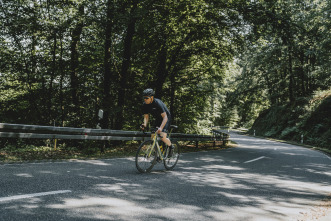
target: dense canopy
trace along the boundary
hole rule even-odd
[[[0,106],[0,122],[96,128],[99,108],[104,110],[104,119],[100,124],[104,128],[136,130],[142,121],[141,105],[143,101],[141,94],[145,88],[150,87],[156,89],[156,97],[161,98],[168,106],[174,117],[174,123],[180,125],[181,131],[203,133],[214,125],[243,126],[250,127],[260,112],[274,105],[293,103],[318,91],[328,89],[330,82],[331,21],[330,17],[331,3],[326,0],[182,0],[97,0],[93,1],[81,0],[61,0],[57,1],[39,0],[9,0],[0,2]]]

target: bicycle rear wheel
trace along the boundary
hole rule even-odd
[[[174,147],[173,152],[171,157],[166,157],[168,158],[164,159],[164,165],[167,170],[172,170],[176,165],[178,161],[180,153],[180,148],[179,144],[175,141],[176,142],[172,142],[172,144]],[[169,153],[170,149],[168,146],[166,156],[169,156]]]
[[[142,173],[146,173],[151,171],[156,162],[157,154],[155,147],[153,146],[153,142],[152,140],[148,140],[148,141],[143,142],[139,147],[137,151],[135,159],[136,165],[137,170]]]

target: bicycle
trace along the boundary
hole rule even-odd
[[[160,139],[159,141],[158,137],[162,137],[158,135],[156,130],[151,140],[146,141],[141,144],[138,149],[136,154],[135,161],[137,170],[142,173],[146,173],[150,172],[156,163],[163,163],[167,170],[172,170],[176,165],[178,161],[180,153],[180,147],[176,141],[172,141],[172,145],[175,147],[172,150],[172,154],[169,154],[171,148],[164,143],[159,144]],[[168,136],[170,138],[172,130],[178,126],[172,125],[170,127],[170,132]]]

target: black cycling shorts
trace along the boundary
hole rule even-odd
[[[168,132],[170,128],[171,123],[171,119],[168,118],[168,120],[162,131],[162,132],[167,133],[168,133]],[[162,123],[161,121],[158,125],[157,123],[152,127],[151,128],[151,132],[154,133],[155,133]]]

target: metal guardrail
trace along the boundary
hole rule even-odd
[[[125,131],[119,130],[99,129],[83,128],[61,127],[46,126],[34,125],[12,124],[4,123],[0,123],[0,137],[7,138],[37,139],[61,139],[84,140],[120,140],[124,141],[133,140],[144,140],[150,137],[151,133],[144,133],[136,131]],[[229,135],[221,131],[213,129],[213,136],[205,135],[174,133],[173,132],[171,136],[173,140],[184,141],[213,141],[220,140],[228,142]]]
[[[217,136],[219,137],[219,141],[220,139],[223,143],[223,145],[227,145],[228,144],[230,140],[230,136],[229,131],[230,128],[226,128],[228,132],[229,133],[224,132],[224,128],[220,129],[213,129],[212,132],[213,132],[215,137]]]

